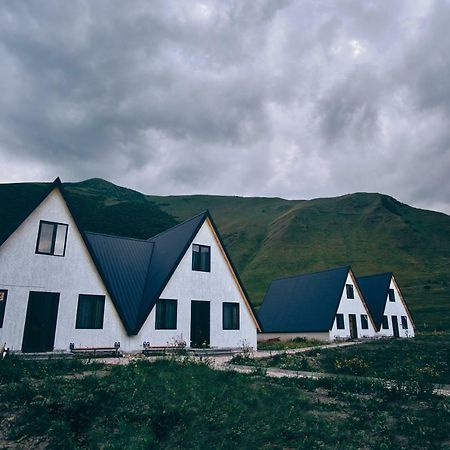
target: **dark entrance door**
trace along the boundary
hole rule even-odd
[[[206,301],[191,301],[191,347],[209,347],[210,341],[210,302]]]
[[[53,351],[59,300],[59,293],[39,292],[30,292],[27,311],[22,347],[22,352],[40,352]]]
[[[399,329],[397,316],[392,316],[392,324],[394,337],[397,338],[399,337]]]
[[[354,314],[350,314],[349,317],[350,335],[351,338],[353,339],[357,339],[358,335],[357,334],[357,326],[356,315]]]

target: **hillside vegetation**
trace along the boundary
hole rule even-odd
[[[65,184],[66,188],[84,230],[147,238],[206,209],[210,210],[221,232],[228,249],[254,304],[259,305],[272,278],[350,264],[358,276],[383,271],[394,271],[419,329],[450,329],[450,217],[445,214],[413,208],[386,195],[369,193],[357,193],[334,198],[307,200],[286,200],[278,198],[250,198],[219,196],[146,196],[138,192],[116,186],[103,180],[93,179],[78,183]],[[6,213],[0,216],[0,232],[5,230],[15,214],[19,214],[28,200],[46,185],[30,184],[0,184],[0,205]]]

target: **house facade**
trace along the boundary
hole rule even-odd
[[[334,269],[275,280],[271,283],[259,312],[259,318],[263,331],[258,334],[258,340],[263,341],[273,339],[288,340],[299,337],[328,341],[340,339],[375,337],[375,327],[350,266]]]
[[[415,336],[415,326],[412,317],[404,300],[403,296],[393,273],[388,272],[362,277],[358,277],[358,283],[362,291],[374,321],[377,333],[377,336],[384,337],[406,338]]]
[[[0,244],[0,341],[16,352],[68,351],[70,347],[79,348],[112,347],[119,342],[122,351],[133,352],[142,350],[145,344],[152,346],[165,346],[185,341],[187,347],[202,346],[236,348],[245,345],[256,349],[256,336],[259,325],[237,273],[231,262],[210,215],[206,212],[148,240],[140,240],[82,232],[65,196],[61,183],[57,180],[29,214],[20,221]]]

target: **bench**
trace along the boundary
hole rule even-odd
[[[156,346],[151,346],[149,342],[144,342],[144,348],[141,353],[147,356],[164,356],[169,353],[182,352],[185,350],[185,345],[178,345]]]
[[[74,343],[70,343],[69,347],[72,354],[78,356],[83,356],[91,358],[111,356],[116,357],[121,357],[120,348],[120,342],[115,342],[113,347],[83,347],[75,348]]]

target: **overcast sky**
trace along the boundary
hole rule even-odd
[[[411,205],[450,212],[450,1],[393,0],[203,1],[36,1],[2,2],[0,8],[0,182],[52,180],[58,175],[66,182],[98,177],[151,194],[181,194],[200,193],[311,198],[363,191],[387,193]]]

